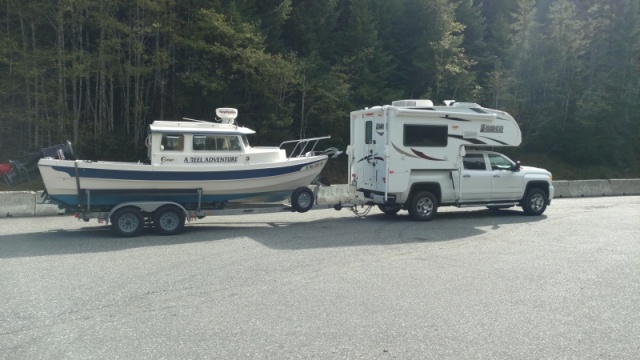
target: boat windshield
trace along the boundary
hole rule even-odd
[[[240,151],[242,150],[239,137],[236,135],[193,135],[193,146],[192,150],[197,151]]]
[[[245,148],[249,148],[250,146],[248,139],[246,135],[243,135],[242,138],[243,143]]]

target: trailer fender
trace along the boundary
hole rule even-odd
[[[189,215],[186,209],[181,205],[177,203],[173,202],[150,201],[148,202],[127,202],[116,205],[108,214],[107,219],[111,219],[111,217],[115,212],[124,207],[128,206],[132,206],[138,208],[145,213],[153,213],[162,206],[169,205],[175,206],[180,209],[188,220]]]

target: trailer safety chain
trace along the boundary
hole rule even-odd
[[[361,208],[365,209],[361,211],[358,210],[357,206],[350,207],[350,209],[355,215],[359,217],[363,217],[367,215],[370,211],[372,207],[372,205],[362,205]],[[363,208],[367,207],[366,208],[366,209]]]

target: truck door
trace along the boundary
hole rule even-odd
[[[487,167],[484,154],[472,154],[466,154],[463,158],[463,164],[462,177],[460,186],[461,190],[461,201],[489,201],[491,196],[492,176],[492,172]]]
[[[511,169],[513,165],[511,161],[501,154],[488,154],[489,160],[491,166],[492,180],[492,200],[515,200],[521,198],[523,191],[523,185],[522,172],[513,172]]]

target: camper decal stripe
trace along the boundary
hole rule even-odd
[[[479,145],[493,145],[491,144],[486,142],[478,139],[468,139],[464,138],[460,135],[449,135],[450,138],[455,138],[464,141],[466,141],[472,144]],[[484,138],[492,141],[499,144],[508,146],[509,144],[505,142],[493,138],[487,137],[482,137]]]
[[[406,156],[408,156],[414,158],[422,158],[427,160],[436,161],[444,161],[444,159],[440,159],[432,157],[429,156],[419,151],[412,148],[411,149],[411,150],[415,155],[406,152],[397,147],[394,143],[391,143],[394,149],[400,153]]]
[[[405,152],[399,148],[394,144],[392,143],[393,148],[398,152],[406,156],[408,156],[414,158],[418,158],[418,157],[409,153]]]
[[[369,161],[368,162],[372,160],[377,160],[382,161],[385,159],[379,156],[371,155],[367,155],[369,156],[366,156],[357,161],[357,163],[361,162],[365,160]]]
[[[443,118],[448,120],[461,121],[466,122],[470,122],[471,120],[455,117],[450,117],[449,115],[445,115]]]
[[[462,137],[464,136],[458,135],[449,135],[450,138],[455,138],[461,140],[466,141],[472,144],[481,145],[485,145],[487,144],[483,141],[476,139],[466,139]]]
[[[440,159],[431,157],[419,151],[412,148],[411,149],[414,153],[420,157],[428,160],[437,161],[444,161],[444,159]]]

